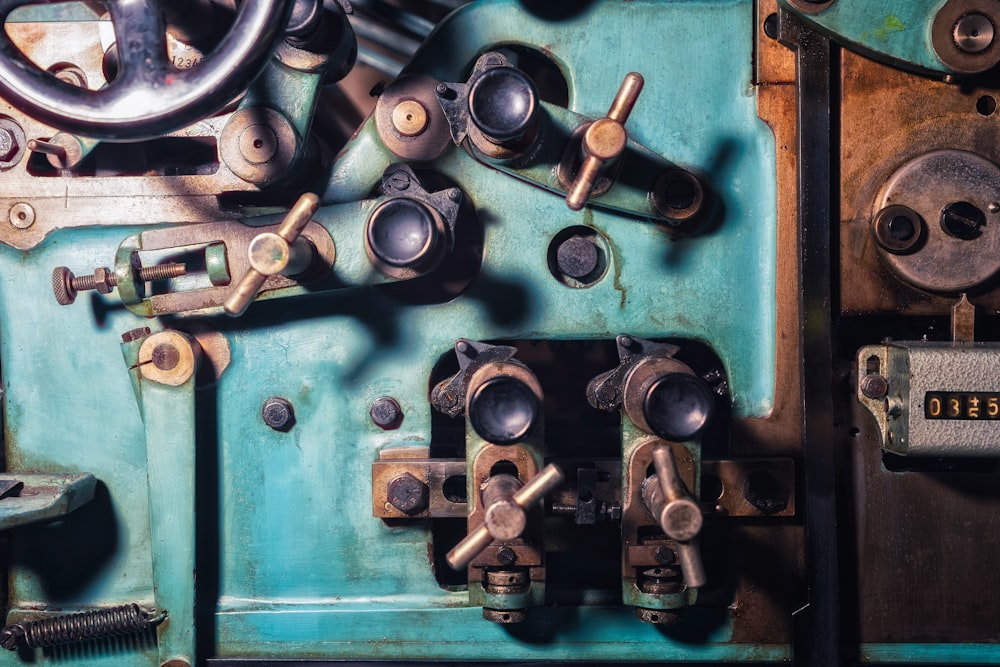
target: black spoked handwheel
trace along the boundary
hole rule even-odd
[[[170,63],[167,56],[165,25],[158,0],[106,0],[113,25],[118,51],[118,74],[108,86],[96,91],[80,88],[60,80],[30,63],[10,40],[2,26],[10,12],[31,0],[0,0],[0,94],[15,106],[38,120],[64,131],[108,141],[132,141],[150,138],[177,130],[216,112],[242,92],[264,65],[281,37],[293,0],[244,0],[227,35],[201,63],[190,69],[177,70]]]

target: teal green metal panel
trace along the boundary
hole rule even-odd
[[[461,296],[443,304],[408,304],[372,287],[256,303],[241,320],[205,318],[228,338],[233,362],[217,385],[198,393],[197,411],[211,415],[218,427],[199,434],[199,451],[217,457],[218,540],[208,551],[219,582],[197,581],[218,598],[215,650],[222,655],[320,656],[350,658],[408,657],[438,659],[597,659],[774,660],[788,657],[788,647],[729,644],[731,628],[725,623],[703,644],[685,644],[635,620],[630,609],[584,608],[553,612],[553,633],[541,642],[484,622],[465,594],[439,588],[427,560],[430,533],[426,525],[391,526],[371,517],[371,463],[385,446],[428,445],[432,435],[427,380],[438,357],[450,351],[456,338],[608,339],[621,332],[652,338],[675,336],[708,341],[726,363],[737,416],[764,416],[772,406],[775,337],[775,149],[770,130],[758,119],[751,77],[753,6],[748,0],[722,2],[598,2],[568,22],[555,24],[537,18],[512,1],[487,3],[460,12],[436,33],[410,69],[458,81],[477,54],[501,43],[543,44],[570,81],[570,109],[594,116],[603,114],[625,72],[642,71],[647,86],[628,124],[636,141],[704,175],[725,204],[725,214],[717,227],[694,239],[674,241],[646,222],[594,210],[572,213],[560,197],[498,173],[454,147],[431,166],[454,179],[473,201],[485,228],[487,250],[481,272]],[[62,309],[46,293],[52,266],[106,266],[120,241],[138,229],[62,230],[29,254],[0,249],[0,260],[10,267],[0,288],[0,328],[11,470],[91,471],[105,484],[116,544],[104,561],[78,574],[78,586],[57,599],[66,609],[133,600],[153,601],[145,453],[146,434],[118,348],[118,334],[143,323],[111,298],[97,296]],[[605,278],[589,289],[569,289],[550,276],[545,262],[549,242],[562,228],[580,223],[596,228],[610,241],[611,266]],[[393,158],[380,148],[370,120],[336,165],[323,201],[349,201],[367,196]],[[16,534],[12,600],[18,610],[54,600],[49,580],[35,578],[30,568],[32,541]],[[263,401],[279,395],[294,403],[297,424],[288,434],[271,430],[258,419]],[[399,431],[380,431],[367,417],[372,399],[394,395],[407,415]],[[109,657],[71,655],[59,664],[156,665],[155,651],[147,647]],[[17,656],[3,655],[0,664],[17,664]],[[190,578],[178,575],[177,586],[190,586]],[[57,661],[40,655],[38,665]]]
[[[778,0],[782,7],[794,12],[807,24],[829,35],[835,40],[850,48],[907,68],[933,72],[945,72],[952,71],[936,56],[931,39],[931,29],[935,14],[945,5],[945,0],[907,0],[903,2],[872,2],[868,0],[839,0],[828,7],[813,13],[796,11],[787,0]]]

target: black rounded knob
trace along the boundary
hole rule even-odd
[[[371,251],[378,260],[390,266],[400,268],[417,268],[433,259],[440,245],[440,234],[432,214],[424,204],[416,200],[401,197],[387,200],[375,210],[369,219],[367,227],[367,242]]]
[[[511,142],[523,136],[534,124],[538,107],[538,92],[532,80],[521,71],[508,67],[498,67],[487,70],[472,83],[469,98],[469,108],[472,121],[483,134],[497,143]]]
[[[486,381],[476,388],[469,401],[468,415],[471,424],[476,433],[486,441],[500,445],[514,444],[524,439],[535,424],[539,411],[539,402],[534,392],[524,383],[512,377],[506,376],[496,376]]]
[[[672,441],[688,441],[700,433],[712,418],[715,406],[715,397],[707,383],[697,376],[685,373],[670,373],[662,376],[652,383],[646,393],[643,403],[643,413],[654,434]]]

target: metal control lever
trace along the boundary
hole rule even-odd
[[[278,274],[297,275],[308,269],[314,254],[311,243],[299,237],[320,205],[318,196],[311,193],[304,193],[286,214],[277,232],[262,232],[252,240],[248,249],[249,268],[225,301],[224,309],[227,314],[234,317],[241,316],[253,301],[269,276]]]
[[[642,495],[644,503],[656,518],[666,535],[676,542],[679,561],[686,585],[693,588],[702,586],[707,582],[698,548],[697,538],[703,525],[703,518],[699,504],[692,499],[679,476],[672,448],[660,445],[653,450],[653,459],[656,475],[647,479],[643,486]]]
[[[583,162],[579,169],[566,197],[568,207],[572,210],[580,210],[587,202],[604,165],[617,159],[624,151],[628,140],[628,136],[624,126],[636,102],[644,84],[644,79],[640,74],[633,72],[627,74],[611,105],[606,117],[596,120],[588,126],[582,138]]]
[[[526,510],[538,501],[564,479],[564,474],[558,466],[549,464],[527,483],[521,486],[521,482],[512,476],[503,474],[491,477],[482,493],[483,502],[486,509],[483,523],[468,535],[447,554],[447,562],[455,570],[463,569],[495,540],[506,541],[520,537],[527,524]]]

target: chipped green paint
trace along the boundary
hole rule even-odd
[[[944,4],[946,0],[910,0],[888,3],[865,0],[839,0],[818,11],[802,12],[788,0],[778,0],[780,7],[794,14],[808,26],[826,34],[845,47],[904,68],[921,72],[951,72],[940,60],[934,51],[931,41],[931,26],[936,14]],[[887,7],[891,7],[891,14],[886,13]]]
[[[882,41],[888,40],[890,33],[905,31],[905,24],[894,15],[889,14],[886,18],[882,27],[873,31],[874,37]]]
[[[625,73],[639,70],[647,81],[628,128],[642,145],[698,170],[725,206],[717,225],[699,237],[674,241],[647,222],[601,210],[570,211],[558,196],[484,166],[456,147],[427,166],[452,179],[471,199],[483,224],[486,249],[482,269],[461,295],[441,303],[413,303],[373,286],[257,302],[242,318],[204,317],[199,322],[224,334],[232,348],[232,365],[216,384],[195,391],[195,437],[184,405],[169,403],[184,419],[158,418],[156,430],[197,441],[198,506],[198,609],[215,615],[197,630],[216,634],[198,639],[222,656],[449,659],[779,661],[790,658],[789,646],[734,644],[731,620],[720,623],[701,644],[682,642],[636,620],[627,607],[539,608],[541,624],[521,634],[484,622],[464,592],[442,590],[427,563],[432,534],[426,524],[388,525],[371,517],[371,463],[383,448],[399,443],[430,444],[432,431],[427,392],[432,368],[459,336],[480,340],[537,338],[609,340],[622,331],[649,338],[680,337],[709,341],[727,365],[737,417],[768,415],[774,386],[776,197],[774,138],[745,92],[751,84],[754,12],[752,0],[611,0],[592,3],[564,22],[547,21],[518,0],[496,0],[461,9],[442,24],[417,56],[410,69],[455,82],[480,52],[499,44],[545,44],[568,78],[571,110],[592,118],[604,114]],[[58,230],[27,255],[0,247],[0,264],[18,267],[0,282],[0,350],[4,382],[8,459],[19,469],[92,472],[99,481],[96,500],[67,517],[88,517],[101,531],[67,575],[21,542],[13,544],[10,598],[15,613],[51,606],[71,611],[108,603],[154,600],[154,587],[170,586],[181,601],[191,585],[190,571],[165,584],[154,578],[146,443],[158,438],[147,430],[120,352],[119,334],[149,322],[120,306],[114,295],[87,295],[68,308],[57,306],[48,290],[52,267],[109,266],[120,242],[139,229],[94,227]],[[548,273],[547,244],[562,228],[588,223],[608,238],[613,268],[590,288],[569,290]],[[330,204],[365,199],[391,160],[369,120],[350,143],[330,173],[320,218],[334,220]],[[111,653],[34,654],[37,667],[157,667],[156,646]],[[291,399],[298,423],[287,433],[272,431],[259,419],[261,404],[272,395]],[[368,418],[370,402],[380,396],[395,396],[407,416],[398,431],[381,431]],[[361,218],[338,239],[339,264],[362,270]],[[21,665],[18,655],[4,654],[0,665]],[[184,327],[184,318],[151,323]],[[93,402],[75,400],[81,392],[98,395]]]

